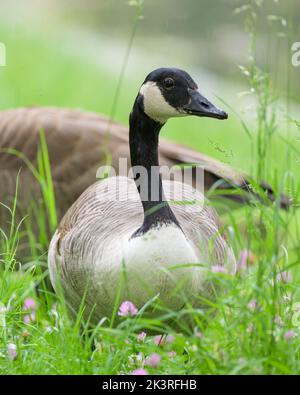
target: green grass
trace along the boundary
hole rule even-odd
[[[30,206],[29,215],[21,224],[15,223],[15,212],[20,192],[16,179],[16,198],[10,208],[11,226],[8,234],[0,233],[0,374],[128,374],[143,365],[149,373],[168,374],[300,374],[300,322],[298,309],[300,248],[299,215],[295,206],[288,212],[280,211],[277,203],[267,207],[257,202],[233,211],[225,206],[222,221],[237,256],[244,250],[252,251],[253,256],[246,269],[235,276],[217,273],[211,275],[216,288],[213,300],[202,300],[205,309],[192,309],[188,304],[182,312],[161,311],[160,319],[149,319],[146,314],[159,302],[155,301],[135,317],[121,319],[112,327],[112,316],[92,329],[82,320],[82,310],[75,320],[68,312],[63,298],[49,291],[45,284],[46,253],[48,242],[47,229],[55,230],[56,222],[55,200],[47,151],[42,131],[37,167],[32,169],[41,186],[43,202],[36,207]],[[110,114],[118,76],[103,67],[64,53],[57,44],[58,37],[50,38],[45,32],[38,35],[22,32],[22,47],[10,30],[0,26],[1,39],[9,49],[9,67],[0,68],[1,109],[26,105],[51,105],[83,108]],[[268,83],[267,74],[261,79],[261,71],[252,64],[249,69],[250,73],[248,83],[257,90],[258,104],[255,124],[245,123],[250,132],[249,137],[238,117],[232,114],[230,122],[221,123],[195,119],[173,120],[167,125],[165,136],[199,149],[247,170],[252,170],[254,177],[260,174],[272,181],[277,190],[287,190],[298,202],[299,196],[299,177],[296,160],[298,148],[290,137],[286,137],[286,124],[276,122],[272,116],[271,87]],[[125,123],[140,82],[128,75],[123,82],[115,118]],[[19,262],[18,253],[25,232],[29,237],[32,258]],[[35,319],[27,324],[24,319],[29,312],[23,310],[23,302],[31,296],[37,303]],[[152,334],[154,329],[157,333],[173,335],[174,341],[156,345]],[[158,367],[145,366],[145,358],[155,352],[162,356]],[[13,361],[6,355],[10,342],[17,346],[17,356]],[[290,282],[280,281],[280,273],[288,271],[293,275]],[[35,220],[39,225],[39,236],[35,238],[32,226]],[[148,333],[144,341],[138,341],[137,336],[142,330]],[[289,170],[292,175],[293,182],[285,180]],[[286,339],[287,331],[292,331],[293,337]]]
[[[3,356],[1,363],[1,374],[110,374],[129,373],[141,363],[132,364],[129,357],[141,352],[144,357],[153,353],[160,353],[162,360],[158,368],[147,368],[149,372],[161,374],[165,373],[198,374],[227,374],[240,373],[247,374],[260,373],[299,374],[299,344],[297,339],[293,339],[288,342],[284,339],[284,332],[293,325],[287,316],[292,302],[280,303],[280,315],[284,327],[273,324],[275,310],[273,304],[272,289],[267,284],[267,278],[263,279],[264,291],[259,288],[253,291],[252,286],[256,283],[255,274],[245,279],[222,279],[231,290],[228,294],[211,307],[217,311],[217,315],[193,311],[190,315],[195,316],[195,323],[199,321],[202,332],[201,338],[183,330],[181,334],[174,333],[175,339],[173,343],[160,346],[154,344],[153,338],[149,337],[142,343],[138,342],[133,330],[141,325],[138,319],[128,319],[115,329],[99,329],[93,333],[97,348],[92,352],[89,338],[82,335],[78,325],[74,325],[67,317],[66,311],[58,304],[57,310],[51,311],[51,304],[54,300],[50,297],[50,304],[39,301],[37,312],[37,322],[27,326],[22,321],[24,314],[21,309],[21,304],[24,297],[33,294],[33,277],[28,271],[19,276],[6,276],[10,285],[7,291],[13,291],[15,296],[10,309],[6,316],[6,340],[16,342],[18,349],[18,358],[12,362]],[[252,311],[246,304],[254,297],[258,298],[259,303],[256,311]],[[293,286],[281,286],[277,293],[282,296],[292,290]],[[170,357],[170,351],[175,351],[176,355]],[[1,343],[4,349],[6,343],[4,338]]]

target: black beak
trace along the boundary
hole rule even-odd
[[[209,117],[223,120],[228,118],[228,114],[224,111],[216,107],[203,96],[196,90],[190,90],[190,97],[191,97],[190,101],[187,105],[183,106],[183,110],[188,114],[203,117]]]

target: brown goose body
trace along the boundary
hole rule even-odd
[[[44,130],[50,159],[57,206],[58,221],[71,205],[87,187],[96,182],[96,175],[98,167],[107,163],[107,154],[111,155],[112,166],[118,170],[118,158],[127,158],[130,164],[130,159],[128,143],[128,128],[116,122],[109,123],[108,118],[98,114],[76,110],[72,110],[56,108],[23,108],[4,111],[0,112],[0,202],[10,206],[15,193],[16,181],[19,172],[19,181],[18,204],[20,211],[15,221],[19,222],[31,198],[37,199],[40,195],[40,186],[23,159],[5,151],[9,149],[18,151],[32,163],[36,165],[38,148],[40,140],[39,129]],[[217,182],[223,181],[223,185],[228,191],[228,198],[244,202],[248,200],[247,196],[237,194],[233,195],[231,189],[237,187],[247,189],[247,177],[242,173],[206,155],[180,145],[162,140],[160,144],[160,164],[171,166],[182,163],[200,163],[204,168],[204,184],[205,190],[209,189]],[[0,227],[5,228],[8,218],[7,210],[0,206]],[[266,184],[271,200],[274,192]],[[189,183],[194,183],[192,174]],[[287,204],[283,199],[282,204]]]

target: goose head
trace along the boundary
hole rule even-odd
[[[190,115],[220,119],[227,119],[228,116],[226,112],[218,108],[200,93],[197,85],[188,73],[182,70],[174,68],[160,68],[151,72],[146,78],[140,89],[137,100],[143,112],[149,117],[160,124],[164,124],[169,118],[176,117],[180,117]]]

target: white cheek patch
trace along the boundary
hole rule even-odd
[[[164,98],[159,88],[155,82],[149,81],[142,85],[139,93],[143,96],[144,108],[145,113],[151,118],[161,123],[165,123],[170,117],[175,117],[184,116],[187,114],[181,113],[169,104]]]

